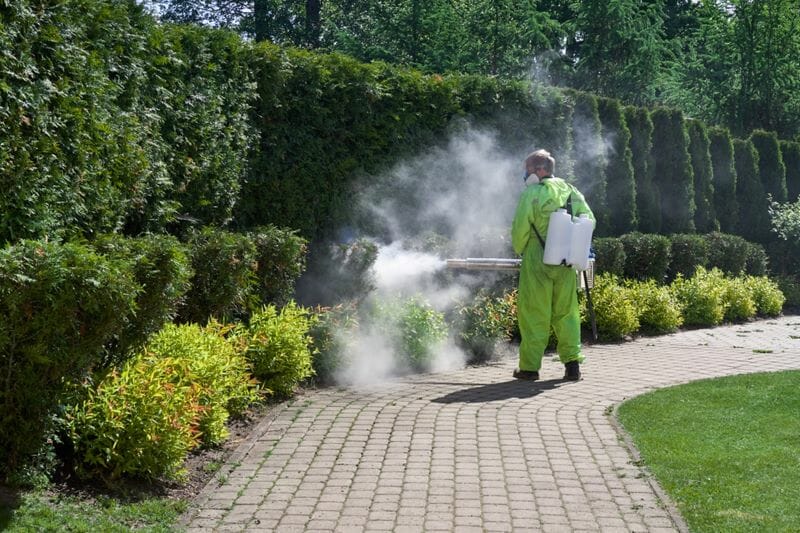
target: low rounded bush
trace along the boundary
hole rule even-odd
[[[617,276],[606,274],[600,274],[595,277],[595,284],[591,291],[591,296],[596,319],[599,338],[607,340],[619,340],[638,331],[640,325],[637,315],[637,311],[633,296],[630,290],[624,287]],[[588,324],[588,317],[584,315],[583,320],[584,324]]]
[[[781,312],[784,304],[787,300],[782,291],[778,282],[772,280],[765,276],[746,276],[743,281],[747,290],[752,296],[755,303],[757,314],[764,316],[778,316]]]
[[[784,305],[793,308],[800,308],[800,277],[791,275],[781,275],[776,278],[776,282],[785,299]]]
[[[625,284],[630,291],[636,308],[639,321],[643,330],[649,333],[658,334],[673,332],[683,324],[683,318],[680,304],[668,287],[659,285],[653,280],[645,281],[630,281]]]
[[[592,247],[595,253],[595,263],[594,267],[596,273],[604,273],[613,274],[621,277],[624,276],[626,259],[625,250],[622,241],[618,238],[609,237],[607,238],[598,238],[593,240]]]
[[[194,274],[191,280],[191,287],[179,312],[181,321],[205,324],[211,317],[219,319],[245,316],[252,303],[253,295],[257,282],[255,277],[256,251],[253,241],[247,236],[209,227],[192,234],[189,240],[190,257]]]
[[[640,280],[653,279],[660,283],[666,280],[668,268],[671,260],[670,251],[671,246],[669,238],[661,235],[651,234],[644,234],[635,232],[621,236],[620,239],[624,247],[626,259],[624,273],[626,279],[635,279]]]
[[[726,289],[726,281],[720,269],[707,270],[702,267],[698,267],[695,275],[690,278],[685,278],[679,274],[669,287],[681,305],[685,325],[699,325],[706,326],[720,324],[724,318],[725,312],[724,294]]]
[[[190,286],[192,268],[184,246],[175,237],[164,235],[150,235],[134,238],[128,238],[117,235],[103,235],[93,242],[92,246],[101,253],[108,257],[123,259],[132,263],[134,279],[143,287],[136,299],[136,313],[129,321],[121,334],[106,346],[105,366],[119,365],[143,346],[150,335],[158,331],[170,320],[175,317],[177,310]]]
[[[255,291],[260,303],[264,305],[271,304],[280,307],[289,302],[293,295],[296,281],[306,268],[306,262],[307,240],[299,236],[295,230],[283,229],[270,225],[256,228],[246,233],[255,246],[255,274],[256,280]]]
[[[725,280],[723,296],[723,301],[725,308],[724,320],[733,322],[746,320],[756,316],[756,304],[748,286],[742,278],[733,278]]]
[[[755,276],[763,276],[767,274],[768,268],[768,256],[762,245],[748,242],[747,250],[745,260],[745,266],[744,271],[748,274]]]
[[[248,325],[239,325],[233,332],[234,341],[239,343],[252,367],[253,374],[269,392],[279,397],[288,397],[302,380],[313,375],[312,358],[312,346],[313,340],[309,334],[314,319],[308,310],[291,301],[278,312],[275,306],[269,305],[252,314]]]
[[[75,379],[79,379],[101,364],[104,347],[123,332],[134,316],[135,302],[142,288],[134,279],[131,263],[122,259],[109,259],[82,245],[43,241],[21,241],[0,251],[0,399],[0,479],[25,466],[31,455],[41,450],[47,435],[51,433],[52,416],[58,408],[65,385]]]
[[[307,304],[330,306],[352,302],[357,303],[363,301],[375,288],[375,283],[373,267],[378,255],[378,246],[370,240],[362,238],[347,244],[341,243],[314,247],[309,255],[307,272],[298,282],[297,291],[298,299]]]
[[[677,234],[670,236],[670,262],[668,271],[668,275],[670,280],[674,279],[679,273],[685,277],[691,277],[698,266],[706,267],[708,260],[708,242],[702,235],[690,234]]]
[[[353,306],[338,305],[333,307],[319,307],[314,310],[315,317],[309,330],[309,334],[313,340],[313,353],[312,364],[316,381],[325,384],[334,382],[336,374],[347,366],[348,359],[347,354],[348,345],[347,339],[358,327],[356,312]]]
[[[746,268],[748,255],[751,251],[750,243],[743,238],[735,235],[726,234],[718,232],[713,232],[704,236],[708,244],[708,258],[707,269],[717,268],[727,275],[737,276],[745,272]]]

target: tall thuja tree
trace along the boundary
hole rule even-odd
[[[762,130],[756,130],[751,134],[750,139],[758,153],[759,172],[765,193],[771,196],[772,200],[779,203],[787,202],[786,169],[782,156],[777,136],[774,132],[769,132]]]
[[[786,169],[787,198],[789,202],[796,202],[800,196],[800,142],[780,141],[781,153]]]
[[[687,120],[687,128],[689,139],[689,149],[694,180],[694,196],[696,208],[694,217],[695,229],[701,233],[708,233],[719,229],[719,223],[717,219],[714,201],[713,170],[710,153],[710,142],[705,124],[697,120]]]
[[[689,142],[684,119],[680,111],[663,107],[654,109],[650,116],[654,125],[652,154],[653,170],[653,177],[659,191],[662,224],[660,232],[666,234],[695,232],[694,217],[695,209],[693,176],[688,147]]]
[[[607,164],[605,168],[607,201],[610,233],[618,236],[635,230],[637,226],[636,193],[632,160],[632,152],[629,145],[631,136],[619,100],[599,97],[598,102],[598,109],[601,122],[603,138],[608,147]]]
[[[751,140],[733,139],[734,156],[737,178],[737,185],[736,194],[739,207],[739,214],[737,228],[737,234],[751,241],[764,244],[771,240],[771,225],[768,212],[768,203],[766,193],[759,175],[759,165],[758,154]]]
[[[709,149],[713,174],[714,206],[721,232],[735,234],[738,230],[738,210],[736,168],[734,164],[734,151],[732,138],[728,129],[720,127],[714,127],[709,130]]]
[[[652,178],[652,170],[650,162],[652,147],[653,124],[648,109],[640,107],[628,106],[625,109],[625,120],[630,132],[630,138],[629,142],[632,156],[632,162],[636,194],[636,203],[638,218],[638,229],[645,233],[656,233],[660,231],[661,216],[657,190]]]
[[[575,66],[573,87],[637,104],[652,102],[655,92],[655,83],[666,51],[663,40],[663,14],[661,4],[656,2],[641,2],[637,0],[587,0],[577,4],[574,38],[575,44],[568,49]]]
[[[577,91],[567,90],[564,95],[573,100],[573,110],[571,127],[572,135],[572,146],[573,176],[576,184],[584,194],[595,215],[597,223],[595,232],[596,236],[606,236],[611,234],[610,219],[607,200],[607,187],[604,169],[606,165],[606,149],[602,136],[602,127],[599,116],[597,97],[591,94]]]

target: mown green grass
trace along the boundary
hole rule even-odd
[[[676,504],[693,532],[795,532],[800,531],[800,371],[754,374],[701,381],[652,392],[626,402],[619,407],[618,416],[625,429],[630,433],[646,465]]]
[[[63,531],[92,533],[101,531],[125,533],[133,530],[152,533],[174,531],[179,516],[187,507],[186,501],[152,498],[128,502],[115,498],[99,498],[90,502],[74,497],[50,497],[42,493],[28,492],[20,495],[19,500],[10,505],[4,503],[0,505],[0,530],[10,532],[63,532]]]

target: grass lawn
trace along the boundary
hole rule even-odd
[[[778,532],[800,532],[800,371],[776,373],[754,374],[701,381],[656,391],[625,402],[619,409],[619,419],[636,444],[646,465],[676,504],[693,532],[737,532],[741,531]]]
[[[63,495],[50,495],[34,492],[23,493],[15,503],[13,512],[7,505],[0,505],[0,530],[12,532],[59,532],[64,531],[92,533],[97,532],[128,532],[133,530],[151,532],[166,532],[174,530],[174,525],[186,506],[185,501],[154,498],[127,503],[114,498],[104,498],[91,500]]]

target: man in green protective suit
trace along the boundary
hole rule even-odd
[[[546,150],[537,150],[525,159],[525,173],[526,187],[518,203],[512,226],[512,243],[515,251],[522,256],[518,295],[517,311],[521,337],[519,364],[513,375],[516,379],[537,380],[544,352],[547,347],[551,326],[555,333],[560,361],[565,365],[564,380],[577,381],[581,378],[580,365],[585,359],[581,353],[580,318],[577,296],[577,277],[574,268],[564,265],[547,265],[543,263],[543,253],[551,213],[570,204],[573,217],[586,213],[595,224],[594,216],[580,191],[560,178],[553,177],[555,160]]]

